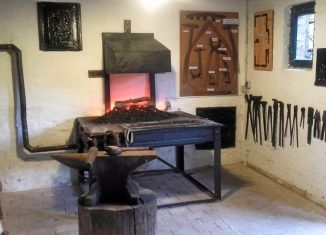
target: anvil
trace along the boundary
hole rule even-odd
[[[86,206],[94,206],[101,203],[138,204],[139,196],[139,187],[137,183],[131,179],[130,175],[133,170],[147,162],[155,159],[157,155],[155,150],[129,150],[126,147],[119,155],[110,155],[104,151],[98,151],[96,147],[90,148],[88,153],[69,153],[54,155],[51,157],[68,166],[76,169],[90,171],[96,180],[96,181],[90,188],[89,193],[82,195],[79,199],[79,204]]]

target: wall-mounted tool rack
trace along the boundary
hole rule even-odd
[[[180,16],[180,96],[187,96],[225,95],[233,95],[237,94],[238,82],[237,76],[238,68],[238,28],[239,24],[238,13],[224,12],[208,12],[186,11],[181,11]]]
[[[274,14],[273,10],[264,11],[255,13],[254,20],[254,69],[259,70],[272,71],[273,67],[273,30]]]

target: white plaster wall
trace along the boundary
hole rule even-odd
[[[304,2],[299,0],[277,0],[273,1],[263,0],[249,0],[248,47],[248,79],[251,80],[252,86],[251,93],[255,95],[263,95],[263,99],[272,104],[272,98],[276,98],[286,103],[296,104],[300,107],[306,107],[311,106],[320,110],[326,110],[326,88],[314,86],[316,56],[314,59],[314,64],[312,69],[303,70],[295,69],[289,69],[287,65],[288,58],[288,54],[287,50],[289,34],[289,10],[292,5]],[[274,149],[269,142],[261,146],[253,143],[252,138],[244,144],[244,154],[248,163],[274,176],[287,184],[293,185],[304,192],[306,196],[318,203],[326,206],[326,163],[325,159],[326,155],[326,147],[325,143],[318,140],[313,140],[311,145],[307,145],[307,128],[303,130],[299,127],[299,148],[289,146],[289,139],[287,139],[285,148],[280,148]],[[255,12],[274,9],[274,67],[272,72],[255,71],[253,68],[253,17]],[[325,29],[326,17],[326,5],[324,0],[316,0],[315,39],[315,49],[326,47],[326,33]]]
[[[239,56],[240,63],[239,84],[243,84],[245,71],[246,45],[246,1],[240,0],[182,0],[146,1],[162,5],[148,9],[149,5],[145,5],[146,0],[94,0],[90,1],[82,0],[75,0],[81,4],[83,50],[79,52],[44,52],[39,50],[36,0],[0,0],[0,44],[12,43],[22,50],[27,104],[27,112],[30,140],[32,145],[44,146],[58,144],[64,144],[68,138],[75,118],[79,116],[100,115],[104,113],[102,78],[87,78],[88,70],[102,69],[102,32],[123,32],[123,19],[132,19],[132,32],[153,32],[156,38],[171,50],[173,72],[157,75],[157,102],[159,106],[166,97],[172,101],[173,109],[179,109],[195,114],[195,107],[220,106],[238,106],[237,127],[242,119],[242,104],[240,96],[231,96],[196,98],[179,98],[179,10],[226,11],[239,12],[240,19]],[[37,162],[24,162],[18,158],[15,148],[15,139],[12,89],[9,56],[4,53],[0,53],[0,159],[0,178],[3,182],[4,191],[15,191],[60,185],[70,183],[69,170],[65,167],[53,161]],[[194,158],[186,165],[194,167],[203,165],[211,162],[212,152],[197,153],[191,148],[186,150],[187,155]],[[226,163],[239,161],[240,152],[238,147],[223,151],[223,158]],[[159,153],[172,161],[172,149],[160,149]],[[237,146],[241,145],[241,128],[238,128],[237,139]]]

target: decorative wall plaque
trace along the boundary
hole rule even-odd
[[[318,86],[326,86],[326,48],[318,48],[317,50],[317,54],[316,71],[316,76],[315,85]]]
[[[37,2],[38,14],[39,32],[40,50],[49,51],[78,51],[82,50],[81,31],[80,3],[68,3],[46,2]]]
[[[254,68],[257,70],[262,70],[271,71],[273,68],[273,19],[274,15],[273,10],[264,11],[255,13],[254,20]]]
[[[209,12],[181,11],[180,16],[180,96],[187,96],[224,95],[233,95],[237,94],[238,82],[237,76],[238,68],[238,26],[239,24],[238,13],[226,12]]]

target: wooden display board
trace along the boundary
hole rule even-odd
[[[187,96],[225,95],[233,95],[237,94],[238,84],[237,74],[238,70],[238,26],[239,24],[238,13],[224,12],[209,12],[187,11],[180,11],[180,96]]]
[[[273,21],[274,15],[273,10],[264,11],[255,13],[254,22],[254,69],[259,70],[272,71],[273,67]]]

